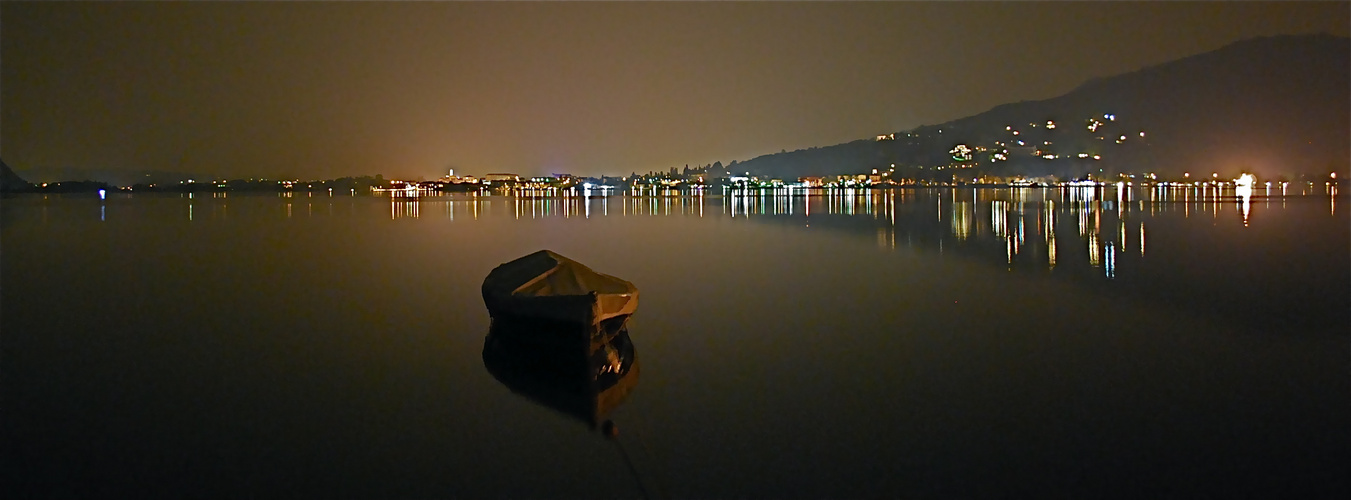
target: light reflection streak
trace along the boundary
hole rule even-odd
[[[972,223],[971,218],[971,204],[968,202],[954,202],[952,208],[951,224],[954,236],[959,240],[965,240],[970,236]]]
[[[1140,255],[1144,257],[1145,251],[1145,226],[1142,221],[1139,226],[1139,241]]]
[[[1088,246],[1088,250],[1089,262],[1092,267],[1099,267],[1101,264],[1101,251],[1100,244],[1097,233],[1089,233],[1087,242]]]
[[[1105,276],[1109,279],[1115,279],[1115,245],[1109,241],[1106,246],[1106,251],[1104,268]]]
[[[1054,269],[1056,265],[1057,244],[1054,231],[1051,231],[1048,236],[1047,241],[1047,245],[1048,263],[1049,269]]]
[[[1236,188],[1236,196],[1241,199],[1241,203],[1238,204],[1241,213],[1244,227],[1248,227],[1251,207],[1251,186],[1244,185]]]
[[[420,202],[415,198],[395,198],[391,197],[391,219],[404,218],[418,218],[420,214]]]
[[[1088,228],[1090,212],[1087,209],[1078,211],[1078,228],[1080,237],[1086,237],[1089,233]]]
[[[1006,202],[998,201],[993,201],[990,205],[990,227],[992,232],[996,235],[1002,238],[1007,238],[1008,234],[1007,225],[1007,213],[1004,206]]]

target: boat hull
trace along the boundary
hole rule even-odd
[[[543,250],[498,266],[485,279],[482,289],[485,304],[493,317],[510,316],[571,323],[596,324],[611,318],[633,314],[638,306],[638,289],[631,283],[615,277],[595,272],[585,266],[547,250]]]

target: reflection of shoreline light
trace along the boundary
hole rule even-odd
[[[1055,229],[1056,225],[1055,204],[1053,200],[1048,200],[1045,209],[1045,224],[1044,233],[1046,238],[1049,268],[1054,269],[1056,262],[1056,233]]]
[[[1141,222],[1139,227],[1140,239],[1139,237],[1140,245],[1140,255],[1144,257],[1145,249],[1145,227],[1143,222]]]
[[[1101,249],[1097,233],[1088,233],[1088,249],[1090,265],[1093,267],[1099,267],[1101,263]]]
[[[391,219],[395,219],[403,217],[412,218],[419,218],[420,204],[418,198],[407,198],[391,197]],[[288,205],[288,216],[289,214],[289,203]]]
[[[1048,239],[1048,246],[1047,248],[1049,269],[1054,269],[1056,264],[1056,241],[1053,232]]]
[[[1106,252],[1104,270],[1106,277],[1113,280],[1115,276],[1115,245],[1109,241],[1106,248]]]
[[[972,222],[971,207],[969,202],[953,202],[952,207],[951,226],[953,234],[960,240],[966,240],[970,235]]]
[[[1006,202],[998,201],[992,201],[990,208],[990,227],[992,232],[1003,239],[1008,237],[1008,230]]]
[[[1240,208],[1243,220],[1244,226],[1248,226],[1251,206],[1250,202],[1252,193],[1251,181],[1247,184],[1236,187],[1235,192],[1236,196],[1241,198]],[[1245,177],[1251,178],[1249,174],[1244,174]]]

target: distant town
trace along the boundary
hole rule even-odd
[[[1122,165],[1133,165],[1150,144],[1148,131],[1126,125],[1111,112],[1066,122],[1050,119],[1007,124],[1000,130],[953,130],[951,126],[927,126],[900,133],[889,133],[841,145],[762,156],[743,163],[716,163],[620,176],[588,176],[565,173],[531,177],[508,172],[490,172],[479,175],[457,175],[453,168],[437,179],[394,179],[382,175],[320,179],[207,179],[187,178],[172,182],[139,183],[123,186],[85,180],[33,184],[9,182],[23,187],[9,191],[82,192],[118,190],[128,192],[204,192],[223,191],[256,192],[315,191],[346,194],[394,193],[400,197],[424,192],[509,193],[521,191],[536,195],[566,194],[578,191],[635,193],[737,189],[872,189],[961,186],[980,187],[1039,187],[1108,185],[1161,186],[1285,186],[1292,182],[1337,184],[1335,171],[1322,178],[1312,177],[1259,179],[1247,172],[1231,173],[1205,170],[1169,175],[1151,171],[1122,171]],[[873,156],[874,160],[847,162],[827,158],[815,167],[755,168],[748,167],[769,157],[800,155],[842,147],[857,148],[871,144],[892,154]],[[765,175],[763,171],[841,171],[842,163],[863,164],[869,167],[845,174],[788,176]],[[978,141],[961,141],[958,137],[980,137]]]
[[[898,177],[892,170],[826,177],[810,176],[789,180],[710,172],[701,168],[683,172],[652,173],[623,177],[585,177],[568,174],[557,174],[546,177],[526,177],[511,173],[489,173],[482,176],[457,176],[452,172],[436,180],[387,179],[380,175],[321,180],[225,179],[202,180],[186,179],[175,184],[138,184],[131,186],[113,186],[103,182],[79,181],[44,183],[32,186],[30,192],[68,193],[73,192],[118,191],[130,193],[175,192],[326,192],[346,195],[390,193],[394,196],[415,196],[421,193],[440,192],[547,195],[626,192],[631,193],[662,193],[777,189],[880,189],[946,187],[991,188],[1086,187],[1113,185],[1130,186],[1258,187],[1288,186],[1292,181],[1261,181],[1246,173],[1235,179],[1221,178],[1218,172],[1192,174],[1187,172],[1180,178],[1169,179],[1147,172],[1065,179],[1048,176],[1034,178],[1019,176],[1007,178],[989,175],[943,181]],[[1338,185],[1337,174],[1331,173],[1321,184]],[[1300,181],[1313,186],[1316,181]]]

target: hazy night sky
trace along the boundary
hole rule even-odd
[[[30,3],[0,2],[0,157],[17,169],[71,168],[177,170],[218,175],[318,178],[368,174],[436,178],[453,166],[459,174],[624,174],[753,157],[765,153],[828,145],[972,115],[1001,103],[1057,97],[1093,77],[1108,76],[1215,49],[1254,36],[1324,32],[1347,37],[1351,3],[1265,3],[671,3]]]

